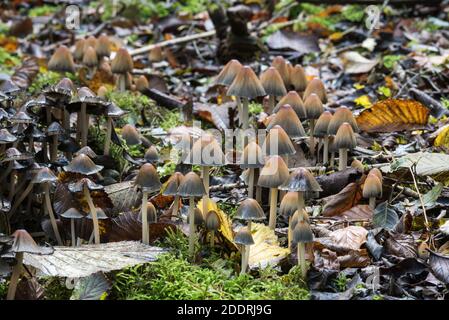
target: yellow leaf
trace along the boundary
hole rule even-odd
[[[329,37],[330,40],[333,41],[338,41],[342,39],[344,35],[344,33],[342,32],[334,32],[336,33],[332,33]]]
[[[372,104],[370,100],[368,95],[362,95],[354,100],[354,103],[355,101],[356,105],[361,106],[365,108],[369,108]]]
[[[437,147],[444,147],[449,148],[449,125],[445,125],[437,131],[437,135],[434,142],[434,146]]]
[[[353,85],[356,90],[360,90],[366,87],[364,86],[366,85],[358,84],[360,83],[356,83]]]

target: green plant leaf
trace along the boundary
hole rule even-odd
[[[100,300],[104,298],[104,294],[108,292],[111,287],[109,282],[102,272],[98,272],[87,277],[81,278],[76,285],[71,297],[71,300]]]

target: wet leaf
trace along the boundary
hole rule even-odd
[[[328,217],[340,215],[346,211],[354,207],[362,198],[362,189],[360,184],[356,183],[350,183],[342,190],[337,194],[329,197],[325,199],[326,203],[323,210],[322,215]]]
[[[429,259],[429,264],[432,271],[436,278],[443,282],[447,284],[449,283],[449,256],[440,254],[429,250],[430,254]]]
[[[345,211],[336,217],[346,220],[371,220],[373,216],[373,211],[369,205],[357,205],[352,208],[348,210]]]
[[[371,260],[366,249],[361,249],[363,250],[351,250],[348,254],[337,257],[341,267],[342,268],[362,268],[367,266],[371,264]]]
[[[383,202],[377,206],[374,212],[373,220],[373,224],[377,227],[381,227],[390,230],[392,230],[398,222],[399,218],[396,212],[393,207],[386,202]]]
[[[383,253],[384,249],[384,247],[379,244],[376,240],[374,235],[372,231],[369,231],[367,236],[367,240],[365,244],[366,247],[376,261],[380,259]]]
[[[112,286],[102,272],[98,272],[87,277],[81,278],[77,283],[71,297],[71,300],[99,300],[103,298],[107,293]]]
[[[365,228],[357,226],[350,226],[345,228],[333,231],[330,235],[331,239],[338,245],[355,250],[360,249],[361,245],[365,243],[368,232]]]
[[[140,190],[136,190],[133,185],[132,181],[127,181],[105,186],[105,192],[107,193],[113,204],[113,208],[111,214],[115,215],[121,212],[125,212],[130,211],[134,208],[141,206],[141,194]]]
[[[403,258],[417,258],[417,248],[415,244],[414,238],[410,235],[406,234],[396,233],[390,232],[387,238],[384,243],[385,250],[390,254],[396,256]]]
[[[274,33],[267,38],[266,42],[269,47],[273,49],[291,49],[304,54],[320,51],[319,50],[317,39],[313,36],[285,30],[281,30]]]
[[[375,103],[372,107],[362,111],[356,119],[359,127],[362,131],[371,132],[388,132],[408,130],[413,130],[424,127],[427,123],[429,115],[429,109],[427,108],[419,102],[411,100],[387,99]]]
[[[345,67],[345,73],[350,74],[355,74],[366,73],[370,71],[378,64],[378,60],[376,59],[371,60],[364,57],[359,53],[355,51],[345,51],[341,56],[341,58]]]

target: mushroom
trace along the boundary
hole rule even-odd
[[[348,150],[353,150],[356,146],[356,139],[352,128],[350,124],[345,122],[340,127],[338,130],[334,140],[335,148],[339,150],[339,171],[345,170],[347,166],[347,158]]]
[[[163,53],[161,47],[158,45],[157,45],[149,52],[148,57],[149,61],[153,63],[155,62],[159,62],[163,60]]]
[[[140,135],[137,130],[134,126],[130,124],[126,124],[122,129],[121,135],[122,137],[125,141],[128,146],[137,145],[142,144]]]
[[[99,207],[95,207],[95,218],[94,220],[94,215],[92,214],[92,210],[86,217],[86,219],[93,220],[93,221],[97,220],[105,220],[110,218],[105,214],[105,213],[103,209]],[[92,232],[89,240],[88,243],[91,244],[95,236],[95,228],[93,232]]]
[[[247,232],[251,233],[251,227],[252,221],[259,221],[265,219],[265,215],[263,211],[258,202],[254,199],[248,198],[241,203],[238,208],[235,217],[237,219],[247,221]],[[242,251],[242,255],[245,255],[245,257],[242,261],[242,268],[241,272],[244,273],[246,272],[246,268],[248,264],[250,252],[250,246],[245,246]]]
[[[274,125],[271,129],[267,135],[264,142],[263,148],[265,155],[269,156],[276,155],[282,156],[286,165],[288,165],[288,156],[297,153],[290,139],[284,129],[278,125]]]
[[[44,90],[44,95],[39,97],[36,103],[42,107],[45,107],[46,110],[47,124],[51,124],[51,107],[61,108],[61,122],[65,130],[70,131],[70,115],[67,110],[66,106],[70,101],[76,91],[75,87],[72,81],[68,78],[63,78],[54,86],[52,86],[48,89]]]
[[[216,211],[212,210],[207,213],[205,220],[205,225],[207,230],[210,231],[210,245],[212,249],[214,246],[215,236],[215,232],[219,229],[221,224],[220,219]]]
[[[26,230],[20,229],[15,231],[11,236],[14,237],[14,241],[11,247],[10,251],[15,253],[16,264],[15,265],[10,279],[9,284],[7,295],[7,300],[14,300],[19,279],[20,275],[22,271],[23,263],[23,253],[39,254],[40,255],[53,253],[53,250],[50,248],[43,248],[38,246],[29,233]]]
[[[86,146],[81,148],[74,153],[75,156],[79,156],[81,154],[87,155],[90,159],[94,159],[97,158],[97,154],[88,146]]]
[[[2,128],[1,130],[0,128],[0,154],[4,154],[6,147],[7,144],[13,143],[17,140],[16,136],[10,133],[6,128]]]
[[[283,80],[284,84],[286,88],[289,88],[290,84],[290,72],[288,67],[287,62],[282,56],[276,56],[273,60],[271,64],[272,67],[276,68]]]
[[[314,92],[307,97],[304,103],[308,121],[309,119],[309,126],[310,132],[309,147],[311,155],[315,155],[315,147],[314,132],[315,124],[316,120],[320,117],[324,110],[323,105],[321,101],[318,96]]]
[[[119,48],[114,58],[111,63],[111,69],[113,73],[118,75],[117,82],[116,86],[120,92],[124,92],[126,89],[126,78],[128,72],[132,72],[133,68],[133,62],[132,58],[128,52],[125,48]]]
[[[378,177],[381,182],[383,182],[383,179],[381,171],[377,168],[373,168],[368,172],[374,174]]]
[[[54,122],[50,124],[50,125],[47,129],[47,135],[48,137],[52,137],[52,141],[50,151],[51,149],[50,156],[50,160],[51,162],[55,162],[57,158],[57,154],[59,141],[58,139],[60,135],[64,134],[65,132],[64,128],[57,122]]]
[[[219,85],[222,87],[229,87],[232,83],[242,67],[241,63],[237,60],[233,59],[228,62],[220,72],[216,78],[214,82],[214,84]],[[242,110],[241,102],[239,97],[236,97],[236,98],[239,114],[241,114]],[[222,96],[226,94],[226,92],[221,92]]]
[[[313,78],[308,84],[305,90],[303,95],[303,99],[305,100],[311,95],[309,94],[315,93],[320,99],[323,104],[327,104],[327,97],[325,88],[323,83],[320,79],[316,78]]]
[[[104,87],[103,85],[99,87],[97,91],[97,96],[100,98],[105,99],[107,98],[108,90],[105,86]]]
[[[144,75],[142,75],[137,79],[136,83],[136,87],[137,91],[141,92],[142,93],[149,89],[149,83],[147,79]]]
[[[376,199],[377,197],[381,197],[382,193],[382,182],[379,178],[376,173],[372,172],[370,172],[367,177],[364,183],[363,190],[363,197],[369,199],[369,204],[370,208],[374,210],[376,206]]]
[[[113,126],[113,120],[121,118],[127,112],[119,108],[115,103],[111,102],[107,105],[105,112],[106,118],[107,116],[106,129],[106,134],[104,143],[104,147],[103,154],[105,155],[109,155],[110,151],[111,138]]]
[[[245,148],[243,152],[243,158],[240,164],[240,168],[248,168],[249,172],[248,183],[248,195],[247,193],[248,198],[253,198],[253,194],[255,178],[255,168],[262,168],[264,164],[264,160],[262,155],[262,151],[257,142],[253,141],[248,144]]]
[[[48,63],[48,70],[53,71],[61,73],[69,72],[70,73],[74,73],[75,71],[75,66],[72,55],[68,48],[63,45],[58,47],[50,59]]]
[[[142,216],[142,242],[147,245],[149,244],[149,239],[148,218],[147,213],[148,197],[148,193],[159,191],[161,188],[161,183],[157,172],[153,165],[146,163],[141,166],[141,167],[135,179],[135,185],[137,185],[141,188],[142,192],[142,204],[141,208]]]
[[[269,95],[269,112],[272,112],[275,106],[276,97],[286,95],[287,92],[282,78],[276,68],[270,67],[260,75],[260,81],[267,95]]]
[[[356,170],[363,173],[364,169],[364,166],[362,162],[356,159],[354,159],[351,163],[351,168],[353,168],[358,169]]]
[[[26,167],[17,162],[23,160],[28,160],[32,158],[32,155],[25,153],[20,152],[17,148],[11,147],[6,150],[4,154],[4,158],[0,162],[9,162],[8,166],[2,173],[0,177],[0,183],[10,175],[9,194],[8,198],[10,202],[15,194],[15,190],[17,177],[17,171]]]
[[[96,55],[97,55],[99,62],[100,65],[102,61],[105,57],[109,59],[111,52],[111,41],[110,41],[108,36],[106,35],[101,35],[98,39],[95,46]]]
[[[296,192],[290,191],[286,193],[286,194],[282,199],[281,203],[280,204],[279,213],[285,217],[289,217],[289,222],[291,218],[298,208],[298,193]]]
[[[303,92],[306,88],[308,83],[306,75],[304,68],[300,65],[296,64],[290,71],[290,80],[291,84],[296,92]]]
[[[88,46],[85,51],[83,57],[83,64],[87,67],[89,71],[87,77],[89,79],[91,79],[94,75],[96,71],[98,64],[99,64],[97,54],[94,48],[90,46]]]
[[[269,227],[273,230],[275,229],[276,223],[277,200],[278,196],[278,187],[286,181],[288,177],[288,169],[284,161],[280,156],[276,155],[269,157],[261,171],[259,176],[258,185],[263,187],[270,188],[270,206]]]
[[[66,211],[62,214],[61,215],[63,218],[70,219],[71,231],[71,244],[74,248],[76,245],[76,236],[75,223],[75,219],[79,219],[84,218],[84,215],[80,213],[77,209],[72,207]]]
[[[307,273],[305,254],[305,243],[309,243],[313,241],[314,237],[313,238],[313,233],[311,229],[309,224],[305,218],[299,218],[297,223],[293,230],[292,237],[292,242],[297,245],[298,266],[300,264],[302,276],[305,280]]]
[[[240,120],[242,124],[242,128],[245,130],[249,128],[249,100],[261,96],[265,96],[266,93],[262,85],[253,70],[247,66],[243,66],[240,70],[232,83],[228,89],[227,94],[229,96],[236,96],[242,98],[242,112]]]
[[[178,191],[179,196],[189,198],[189,218],[190,216],[189,225],[189,255],[193,258],[194,251],[195,231],[194,218],[195,212],[195,197],[201,197],[206,193],[204,185],[202,181],[198,175],[194,172],[190,172],[185,175],[179,186]]]
[[[293,109],[300,120],[306,118],[306,110],[303,101],[299,95],[296,91],[289,91],[277,104],[273,111],[273,113],[277,113],[278,112],[280,107],[284,105],[290,105]]]
[[[84,55],[85,49],[86,40],[85,39],[81,39],[75,42],[75,46],[73,54],[73,58],[77,61],[82,61]]]
[[[345,122],[349,123],[351,125],[352,129],[354,132],[358,132],[358,126],[356,121],[352,113],[348,108],[343,106],[338,108],[337,109],[332,117],[331,121],[329,122],[328,129],[328,134],[331,135],[336,135],[337,132],[341,125]]]
[[[329,159],[329,145],[328,126],[330,122],[332,119],[332,114],[328,111],[326,111],[321,114],[316,123],[314,128],[313,133],[314,136],[320,138],[318,139],[323,139],[323,164],[327,164]],[[317,156],[317,157],[319,161],[319,156]]]
[[[178,189],[181,182],[184,178],[183,174],[179,172],[175,172],[168,180],[162,193],[165,196],[174,196],[172,215],[173,220],[178,215],[179,205],[179,198]]]
[[[195,208],[194,211],[194,220],[195,232],[198,231],[198,226],[202,225],[205,221],[201,210],[199,208]],[[187,224],[190,224],[190,216],[187,216]]]
[[[95,36],[92,35],[88,37],[85,41],[85,50],[87,47],[91,47],[95,49],[96,46],[98,41],[97,40],[95,37]]]
[[[285,131],[289,137],[293,139],[302,137],[306,135],[303,127],[296,113],[290,105],[282,105],[277,112],[274,117],[267,126],[267,130],[271,130],[274,126],[278,125],[282,127]]]
[[[251,233],[247,228],[243,227],[236,234],[234,238],[234,242],[242,246],[241,253],[241,274],[247,273],[246,272],[246,270],[249,262],[247,258],[248,256],[246,253],[247,248],[251,248],[249,247],[254,244],[254,240]]]
[[[144,159],[146,162],[154,164],[158,162],[159,160],[159,154],[155,146],[153,145],[151,145],[146,151],[144,155]]]

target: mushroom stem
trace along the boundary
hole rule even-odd
[[[178,217],[179,203],[179,195],[175,195],[173,205],[172,216],[172,220],[176,220],[177,215]]]
[[[313,157],[315,153],[315,139],[313,135],[315,124],[316,119],[311,119],[309,120],[310,126],[310,130],[309,145],[310,153]]]
[[[240,125],[244,124],[243,123],[242,116],[242,102],[240,98],[241,97],[235,96],[237,104],[237,110],[239,115]]]
[[[142,242],[147,245],[149,245],[149,239],[148,220],[148,215],[147,211],[148,201],[148,193],[146,192],[142,192],[142,203],[141,207],[142,225]]]
[[[288,249],[291,250],[292,235],[292,231],[291,224],[292,216],[289,217],[288,226]]]
[[[249,263],[250,251],[250,245],[246,245],[245,248],[245,272],[248,267]],[[251,220],[249,220],[247,226],[247,228],[250,235],[251,233],[251,229],[252,225]]]
[[[194,239],[195,233],[194,214],[194,207],[195,205],[193,196],[190,196],[189,199],[189,255],[192,259],[193,261],[194,249]]]
[[[75,247],[76,246],[76,242],[75,227],[75,219],[73,218],[72,217],[70,222],[71,224],[71,243],[72,247]]]
[[[116,85],[120,93],[121,92],[125,92],[126,90],[125,74],[119,74],[117,80],[117,85]]]
[[[86,103],[82,103],[81,108],[81,117],[82,118],[78,119],[78,123],[81,124],[81,147],[83,147],[87,145],[87,130],[88,130],[87,126],[87,122],[86,117],[87,119],[86,108]]]
[[[329,167],[332,168],[334,167],[335,157],[335,153],[333,152],[331,152],[331,156],[329,164]]]
[[[369,207],[374,210],[376,206],[376,198],[374,197],[370,197],[369,200]]]
[[[262,191],[262,187],[256,185],[256,201],[260,203],[261,203]],[[258,169],[255,170],[255,175],[254,179],[255,181],[254,183],[258,182],[260,170]]]
[[[103,154],[105,155],[109,155],[111,138],[112,130],[112,118],[108,117],[107,118],[107,126],[106,135],[104,143],[104,150]]]
[[[34,185],[32,184],[34,183],[29,183],[29,184],[25,190],[21,194],[19,198],[15,201],[13,206],[9,212],[8,214],[8,218],[12,217],[25,198],[27,197],[32,190]]]
[[[51,115],[52,117],[51,111],[51,107],[47,107],[45,108],[46,112],[46,120],[48,125],[52,124],[51,123]]]
[[[347,166],[347,154],[348,150],[346,149],[339,149],[339,171],[345,170]]]
[[[84,190],[84,194],[88,203],[89,208],[91,212],[93,223],[95,244],[100,244],[100,236],[98,219],[97,215],[97,211],[95,207],[86,184],[83,188]]]
[[[275,96],[271,95],[269,97],[268,103],[269,102],[268,104],[269,108],[269,114],[271,114],[272,113],[275,106]]]
[[[214,248],[214,244],[215,232],[213,229],[210,233],[210,244],[211,248]]]
[[[305,257],[305,247],[304,243],[300,242],[297,245],[298,264],[301,268],[301,272],[303,279],[305,279],[307,274],[306,264]]]
[[[46,138],[42,143],[42,151],[44,162],[47,162],[48,160],[48,154],[47,143]]]
[[[247,267],[245,263],[246,263],[246,252],[247,246],[243,245],[242,244],[241,255],[241,270],[240,274],[244,274],[246,273],[246,269]]]
[[[79,110],[77,113],[77,120],[76,141],[80,141],[81,139],[81,129],[82,125],[81,118],[81,113]]]
[[[323,164],[327,164],[329,160],[329,136],[325,135],[324,137],[323,152]]]
[[[249,102],[248,98],[244,97],[241,99],[243,100],[242,107],[242,128],[245,130],[249,128]],[[244,146],[246,146],[246,140],[245,138]]]
[[[277,200],[278,196],[278,189],[276,188],[270,188],[270,207],[269,224],[269,228],[273,230],[275,229],[276,223]]]
[[[304,196],[304,192],[300,191],[298,191],[298,204],[297,202],[298,207],[299,208],[297,208],[299,212],[300,212],[305,209],[305,203]]]
[[[57,240],[58,245],[63,246],[63,244],[57,225],[55,217],[51,203],[50,198],[50,187],[49,182],[45,182],[44,185],[44,192],[45,202],[48,213],[50,217],[50,221],[56,238]]]
[[[203,182],[206,193],[203,197],[203,215],[206,215],[207,211],[207,201],[209,197],[209,171],[210,167],[208,166],[203,166],[202,169],[202,174]]]
[[[58,134],[54,134],[52,138],[51,150],[50,159],[51,162],[55,162],[57,158],[58,138]]]
[[[17,262],[13,269],[12,275],[11,276],[7,294],[7,300],[14,300],[18,282],[22,270],[23,262],[23,252],[17,252],[16,254],[16,258]]]
[[[254,168],[249,168],[248,186],[248,198],[253,198],[254,182]]]
[[[10,191],[8,196],[8,200],[11,202],[14,196],[16,187],[17,178],[17,170],[13,170],[11,171],[10,182]]]
[[[63,106],[62,113],[62,124],[64,129],[70,134],[70,114],[67,110],[65,106]]]
[[[30,134],[28,145],[28,153],[29,151],[32,155],[34,152],[34,137],[31,135]],[[2,153],[0,150],[0,154]]]

